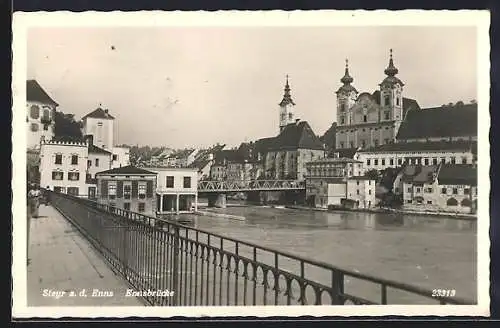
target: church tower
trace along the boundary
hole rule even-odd
[[[348,61],[346,58],[345,75],[339,80],[344,84],[336,91],[337,99],[337,124],[340,126],[350,125],[354,123],[352,121],[353,119],[352,114],[350,110],[355,103],[358,95],[358,91],[350,84],[354,81],[353,80],[349,73]]]
[[[395,75],[398,73],[398,69],[394,66],[392,50],[390,48],[390,53],[389,66],[383,71],[387,76],[380,84],[380,98],[381,111],[380,120],[381,122],[388,121],[395,121],[398,129],[403,117],[403,89],[404,83]]]
[[[291,97],[289,84],[288,79],[288,75],[286,75],[286,83],[284,91],[284,95],[282,100],[279,105],[280,107],[280,118],[279,122],[280,133],[284,128],[285,126],[291,123],[294,123],[294,108],[295,104]]]

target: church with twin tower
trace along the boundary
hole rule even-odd
[[[359,93],[353,85],[354,80],[349,73],[348,61],[346,60],[345,74],[340,80],[343,85],[336,91],[337,103],[337,119],[335,149],[368,148],[394,142],[400,126],[408,110],[414,107],[418,109],[418,105],[414,99],[403,98],[404,83],[396,76],[399,70],[395,67],[391,48],[388,67],[384,71],[386,76],[379,85],[379,89],[372,93],[365,92]]]

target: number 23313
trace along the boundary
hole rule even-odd
[[[432,297],[454,297],[456,294],[456,290],[454,289],[433,289],[432,292]]]

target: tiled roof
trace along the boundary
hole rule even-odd
[[[439,165],[421,166],[423,165],[406,165],[402,171],[402,182],[421,183],[430,183],[434,181],[435,177],[439,168]]]
[[[419,151],[442,151],[461,150],[465,151],[470,150],[473,152],[477,152],[477,142],[473,141],[434,141],[430,142],[403,142],[386,144],[375,147],[360,150],[359,152],[396,152]]]
[[[83,117],[82,116],[82,120],[88,117],[92,118],[107,119],[114,119],[114,117],[112,116],[102,108],[98,107],[97,109],[88,114]]]
[[[438,181],[440,185],[468,185],[477,186],[477,169],[471,165],[459,164],[444,164],[441,168],[438,177]]]
[[[236,149],[233,149],[229,150],[221,150],[220,152],[216,153],[214,159],[216,164],[221,164],[225,162],[239,162],[244,160],[244,156]]]
[[[96,173],[96,175],[107,174],[117,174],[138,175],[156,175],[156,173],[136,167],[130,165],[128,166],[127,166],[116,168]]]
[[[271,145],[273,144],[275,137],[266,137],[268,138],[263,138],[259,139],[254,143],[255,151],[255,152],[259,153],[264,153],[268,151]]]
[[[354,156],[358,150],[358,148],[346,148],[344,149],[333,149],[328,153],[328,157],[335,157],[337,153],[338,155],[338,157],[349,158],[354,158]]]
[[[320,139],[325,145],[326,145],[327,149],[331,149],[335,148],[336,142],[336,130],[337,124],[335,121],[328,129]]]
[[[477,136],[477,104],[465,104],[467,105],[449,106],[431,108],[419,110],[411,110],[406,116],[400,127],[396,138],[399,140],[410,139],[441,138],[468,136]]]
[[[95,153],[106,154],[108,155],[113,154],[112,153],[103,149],[92,144],[90,146],[89,144],[88,151],[90,153]]]
[[[55,106],[57,107],[58,105],[43,89],[38,83],[36,80],[27,80],[26,88],[27,96],[27,101],[34,101]]]
[[[211,161],[207,159],[201,159],[193,161],[189,166],[188,164],[188,168],[194,168],[203,169],[206,165],[210,163]]]
[[[278,136],[274,138],[268,150],[302,149],[324,150],[324,145],[314,132],[306,121],[300,121],[300,122],[288,124]]]

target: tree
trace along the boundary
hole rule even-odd
[[[73,139],[79,139],[83,138],[82,129],[81,131],[82,126],[81,122],[75,121],[73,114],[66,114],[60,111],[56,111],[54,122],[54,135],[59,138],[61,137]]]

